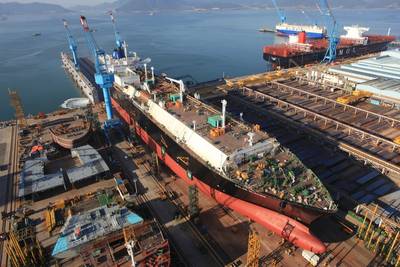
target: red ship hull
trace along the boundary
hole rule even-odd
[[[275,67],[286,68],[301,66],[309,64],[321,62],[325,56],[328,45],[328,41],[325,39],[320,40],[313,40],[307,43],[311,46],[305,50],[304,44],[278,44],[265,46],[263,49],[263,59]],[[338,59],[357,57],[368,54],[381,52],[387,50],[389,43],[395,40],[395,37],[391,36],[376,36],[372,35],[368,36],[369,40],[367,44],[355,44],[353,40],[341,39],[336,51]]]
[[[234,197],[211,187],[194,176],[189,178],[185,169],[181,166],[167,153],[163,153],[162,146],[155,141],[134,119],[129,113],[125,110],[112,98],[113,106],[124,121],[129,125],[134,128],[137,135],[145,143],[157,154],[158,158],[164,162],[177,176],[184,180],[187,185],[195,185],[201,192],[214,199],[219,203],[247,217],[299,247],[319,254],[326,252],[326,246],[317,238],[311,234],[308,227],[297,221],[291,218],[268,209],[253,204]]]

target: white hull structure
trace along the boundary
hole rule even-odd
[[[280,23],[276,25],[276,30],[277,34],[289,36],[290,35],[296,35],[300,33],[301,32],[306,32],[306,36],[309,38],[317,39],[324,38],[326,35],[326,28],[321,26],[315,25],[306,25],[294,24],[284,23]]]

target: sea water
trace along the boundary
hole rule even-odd
[[[218,10],[205,12],[183,11],[157,12],[152,16],[146,13],[117,14],[118,28],[123,39],[127,41],[130,51],[135,51],[143,58],[150,57],[157,73],[166,73],[172,77],[190,75],[196,81],[204,81],[217,78],[223,75],[231,77],[266,71],[267,66],[262,57],[262,49],[264,45],[286,41],[270,33],[259,33],[258,29],[264,27],[273,28],[278,19],[274,10],[248,9],[244,10]],[[26,114],[36,114],[41,111],[48,112],[55,110],[65,99],[80,96],[79,92],[61,67],[60,51],[69,52],[67,40],[62,21],[63,17],[68,20],[73,34],[77,41],[79,56],[90,56],[84,35],[79,22],[79,13],[67,13],[69,14],[40,16],[33,15],[8,17],[6,21],[0,21],[0,120],[12,119],[14,112],[9,103],[8,88],[18,91]],[[338,9],[334,11],[341,26],[352,24],[370,27],[372,33],[386,34],[388,27],[392,28],[392,34],[400,35],[400,23],[397,10],[342,10]],[[108,16],[101,14],[85,14],[91,27],[96,30],[93,34],[99,45],[110,54],[115,42],[112,26]],[[287,13],[288,21],[294,23],[309,23],[302,13],[296,10],[289,10]],[[315,11],[312,15],[320,23],[324,21]],[[42,33],[34,38],[33,33]]]

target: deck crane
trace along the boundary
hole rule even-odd
[[[125,57],[126,56],[127,56],[126,46],[126,42],[122,40],[119,32],[117,28],[114,16],[111,10],[109,13],[113,26],[115,37],[116,48],[114,49],[113,54],[113,58],[116,59],[120,59]]]
[[[336,58],[336,49],[340,40],[338,36],[338,27],[337,22],[332,12],[327,0],[320,0],[320,5],[319,5],[322,15],[326,16],[327,20],[328,36],[329,44],[326,53],[322,62],[329,63],[333,62]]]
[[[69,29],[67,21],[64,19],[63,18],[64,27],[66,31],[68,41],[70,50],[71,50],[72,55],[75,68],[76,68],[78,71],[79,67],[77,52],[77,45],[74,38],[73,38],[72,34]]]
[[[114,79],[114,75],[108,72],[106,64],[106,55],[104,50],[98,47],[98,46],[89,27],[88,23],[85,16],[80,17],[81,24],[85,33],[89,49],[93,56],[95,64],[95,82],[102,88],[107,116],[107,120],[104,124],[105,128],[113,128],[121,123],[119,120],[113,120],[113,113],[110,94],[110,89],[113,85]]]
[[[280,19],[281,23],[286,23],[286,16],[283,9],[278,7],[276,0],[272,0],[274,6],[277,12]]]

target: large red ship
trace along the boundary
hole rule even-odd
[[[128,85],[120,86],[116,85],[112,91],[112,104],[124,122],[130,126],[138,137],[152,149],[160,160],[189,185],[195,185],[205,194],[213,198],[219,203],[228,207],[247,217],[302,248],[320,254],[326,249],[323,243],[309,232],[307,225],[322,216],[335,213],[337,209],[328,191],[313,172],[309,169],[291,152],[280,144],[276,139],[261,131],[257,125],[248,125],[228,117],[225,111],[227,103],[223,100],[221,113],[195,98],[185,94],[183,82],[175,81],[179,86],[173,85],[168,78],[153,76],[153,80],[140,86]],[[148,80],[144,74],[140,72],[140,80]]]
[[[267,62],[271,63],[273,68],[287,68],[306,65],[307,64],[321,62],[325,56],[329,43],[328,39],[312,40],[307,40],[305,33],[298,33],[300,34],[293,39],[286,43],[265,46],[263,50],[263,57]],[[393,36],[381,35],[368,35],[363,33],[370,29],[357,26],[344,27],[348,34],[340,36],[340,41],[336,50],[337,58],[340,59],[360,56],[372,53],[375,53],[387,50],[389,44],[397,39]]]
[[[186,94],[184,83],[164,76],[156,77],[153,71],[147,74],[146,69],[137,69],[135,65],[125,65],[116,60],[110,60],[109,67],[120,70],[114,72],[115,82],[111,92],[113,107],[119,116],[131,129],[157,156],[160,160],[189,185],[196,185],[199,190],[219,203],[249,218],[301,248],[317,253],[323,253],[326,249],[325,245],[309,231],[308,225],[318,218],[336,213],[337,208],[328,191],[316,175],[301,162],[295,155],[267,133],[260,130],[260,126],[247,124],[229,117],[226,113],[226,101],[221,102],[221,110],[216,110],[196,98]],[[80,66],[84,75],[94,75],[94,70],[92,64]]]

